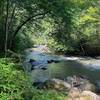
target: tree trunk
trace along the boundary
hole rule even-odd
[[[7,0],[6,4],[7,2],[6,7],[6,17],[5,30],[5,58],[7,54],[7,47],[8,43],[7,45],[8,39],[8,22],[9,10],[9,0]]]
[[[15,14],[16,6],[14,3],[11,16],[8,28],[9,32],[12,27],[13,19]]]
[[[11,33],[14,33],[12,32],[13,24],[13,20],[15,15],[16,5],[14,4],[12,11],[12,12],[9,24],[8,28],[8,32]],[[12,39],[9,39],[9,50],[11,48],[12,40]],[[11,38],[12,38],[12,35],[14,34],[11,34]]]

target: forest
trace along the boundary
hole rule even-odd
[[[100,96],[100,0],[0,0],[0,100],[82,100],[80,99],[68,99],[71,90],[65,90],[66,86],[61,84],[65,83],[71,85],[69,81],[71,79],[75,80],[80,79],[79,81],[82,81],[83,77],[91,77],[85,79],[86,82],[89,81],[88,84],[95,85],[95,89],[91,92],[97,93],[97,90]],[[44,75],[42,81],[37,82],[37,81],[33,83],[33,76],[37,75],[38,71],[43,74],[39,76]],[[50,77],[44,82],[45,71],[51,71]],[[49,81],[49,85],[48,87],[48,80],[50,81],[53,80],[54,82],[52,87]],[[93,66],[94,69],[91,71],[91,67],[88,69],[85,68],[86,66]],[[61,81],[60,87],[56,89],[55,86],[57,84],[56,88]],[[66,77],[72,77],[65,82]],[[73,60],[69,61],[69,59],[75,59],[79,60]],[[57,67],[59,66],[63,67],[62,69]],[[84,100],[93,100],[85,98]],[[51,77],[56,79],[55,80],[51,79]],[[62,56],[63,60],[59,58]],[[92,83],[93,79],[96,81]],[[55,72],[53,74],[53,68]],[[41,56],[45,56],[44,58]],[[76,81],[77,84],[80,85]],[[43,49],[45,52],[44,54]],[[42,53],[41,49],[42,47]],[[72,82],[74,85],[73,81]]]

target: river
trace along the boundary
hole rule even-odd
[[[100,60],[99,58],[97,59],[92,58],[88,57],[67,57],[63,55],[56,55],[49,53],[47,53],[43,51],[43,47],[41,46],[42,47],[37,47],[32,49],[28,49],[26,54],[26,58],[25,62],[27,62],[31,59],[34,59],[37,63],[36,69],[31,71],[29,71],[30,77],[32,82],[37,81],[42,81],[42,82],[47,80],[51,78],[65,79],[66,77],[75,75],[79,76],[83,76],[85,77],[97,86],[98,89],[100,89]],[[56,60],[60,62],[57,63],[46,63],[50,60]],[[28,64],[25,65],[29,68],[25,68],[29,70],[31,68],[28,65]],[[46,70],[44,70],[40,68],[41,66],[46,68]]]

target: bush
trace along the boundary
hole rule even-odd
[[[24,100],[26,92],[28,91],[30,95],[30,88],[27,86],[30,86],[28,82],[28,79],[23,71],[24,70],[18,70],[17,71],[16,66],[12,61],[12,59],[6,58],[8,59],[1,58],[0,61],[0,100]]]
[[[34,45],[33,41],[32,41],[30,36],[26,35],[25,37],[25,35],[21,33],[22,34],[18,34],[15,39],[15,43],[13,45],[14,52],[15,51],[22,53],[23,53],[23,50],[26,50],[24,49],[29,48],[33,46]]]

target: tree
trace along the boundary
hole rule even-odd
[[[2,22],[2,26],[5,26],[4,31],[1,27],[1,30],[4,34],[3,41],[1,41],[3,44],[2,48],[3,48],[5,44],[5,52],[7,48],[8,49],[11,49],[12,45],[12,44],[14,41],[16,36],[22,28],[24,26],[30,21],[34,22],[33,23],[39,19],[43,19],[47,14],[55,19],[55,22],[60,23],[64,23],[65,19],[65,17],[67,17],[69,18],[65,21],[68,22],[66,25],[67,25],[67,27],[70,22],[70,19],[68,15],[71,15],[67,13],[69,12],[66,12],[64,4],[67,3],[65,4],[69,3],[64,1],[65,0],[61,0],[59,3],[57,0],[52,1],[48,0],[38,0],[38,3],[37,0],[16,0],[18,1],[14,0],[4,0],[2,7],[4,8],[2,14],[1,19],[2,17],[1,21],[4,20],[5,20],[3,24]],[[61,8],[61,10],[58,14],[58,12]],[[59,18],[59,22],[58,20]],[[5,40],[4,38],[5,36]],[[1,34],[2,36],[2,33]]]

